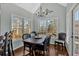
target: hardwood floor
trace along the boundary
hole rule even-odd
[[[68,55],[67,51],[65,47],[63,47],[63,51],[62,52],[62,47],[60,46],[56,46],[56,47],[55,49],[54,45],[50,45],[49,47],[48,56],[68,56]],[[20,48],[15,51],[14,50],[15,56],[23,56],[23,47]],[[30,53],[26,51],[25,53],[28,54],[26,53]]]

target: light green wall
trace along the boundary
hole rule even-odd
[[[66,7],[59,5],[61,4],[53,3],[42,3],[41,5],[43,9],[47,9],[46,8],[55,12],[52,12],[50,15],[46,16],[52,19],[54,16],[57,20],[57,24],[58,22],[57,27],[58,27],[57,30],[59,32],[66,32]],[[36,20],[40,18],[38,17],[35,18]],[[36,11],[37,12],[39,9],[36,10]],[[34,28],[37,29],[37,28],[38,27]],[[36,26],[37,26],[37,25],[36,24]]]
[[[47,17],[51,19],[53,19],[53,16],[56,20],[57,30],[58,34],[60,32],[66,32],[66,7],[59,5],[61,4],[53,3],[42,3],[41,5],[43,9],[47,9],[46,8],[55,12],[50,13]],[[42,18],[38,17],[35,16],[34,18],[35,22],[34,24],[38,24],[39,23],[38,20],[40,20]],[[35,31],[38,31],[39,28],[38,25],[35,25]],[[51,39],[50,43],[53,44],[54,44],[54,39]],[[48,18],[44,18],[44,16],[42,19],[45,20]],[[39,9],[36,10],[36,11],[37,12]]]
[[[14,14],[22,17],[26,17],[26,19],[30,18],[28,19],[32,20],[32,14],[29,12],[21,8],[14,4],[10,4],[4,3],[6,4],[1,4],[1,34],[5,34],[3,33],[7,32],[11,30],[11,15]]]
[[[32,20],[32,14],[29,12],[17,6],[18,5],[7,3],[9,4],[5,3],[3,4],[1,4],[1,15],[0,24],[1,28],[0,26],[1,31],[1,35],[4,35],[5,32],[9,32],[11,29],[11,15],[14,15],[12,14],[17,15],[22,17],[26,17],[26,19],[28,19]],[[18,40],[13,41],[13,48],[16,49],[24,45],[22,44],[22,42],[23,44],[22,39]]]
[[[14,4],[6,4],[8,3],[4,4],[1,3],[1,18],[0,22],[1,26],[0,29],[1,27],[1,34],[5,34],[3,33],[7,32],[11,30],[11,15],[13,14],[23,17],[21,16],[28,18],[30,18],[32,22],[31,26],[32,24],[32,30],[36,30],[38,29],[34,26],[38,26],[34,24],[38,23],[34,21],[38,19],[33,17],[37,17],[35,16],[29,12],[21,8]],[[65,23],[66,19],[65,15],[66,17],[66,8],[60,5],[55,3],[56,4],[52,3],[53,4],[49,3],[51,4],[47,3],[46,4],[42,4],[40,5],[44,8],[48,8],[50,10],[54,10],[52,11],[56,12],[51,15],[57,16],[58,20],[57,23],[58,21],[58,27],[57,25],[58,29],[57,28],[58,32],[66,32],[66,24]],[[17,42],[16,45],[18,46]],[[18,43],[20,42],[19,40]],[[51,43],[52,43],[52,42],[51,41]],[[15,47],[16,47],[16,46],[15,45]]]

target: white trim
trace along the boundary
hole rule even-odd
[[[73,4],[69,10],[68,10],[66,15],[70,13],[68,12],[71,12],[77,4],[76,2],[75,4]]]
[[[72,4],[69,8],[66,13],[66,29],[66,33],[68,33],[67,29],[68,30],[67,24],[70,24],[68,23],[67,23],[69,19],[70,20],[72,20],[72,12],[75,7],[78,3],[73,3],[75,4]],[[70,38],[71,36],[72,35],[67,35],[68,42],[67,40],[66,44],[66,48],[70,57],[72,55],[72,51],[69,49],[70,45],[69,47],[70,41],[68,40],[72,38]],[[68,19],[68,16],[70,16],[70,18]],[[72,49],[72,48],[71,47],[71,49]]]

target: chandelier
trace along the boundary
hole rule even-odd
[[[37,11],[36,15],[42,17],[49,15],[47,14],[54,12],[51,10],[47,9],[43,10],[43,9],[40,5],[39,11]]]

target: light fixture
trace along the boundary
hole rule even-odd
[[[43,10],[42,6],[41,5],[39,9],[36,14],[36,15],[42,17],[49,15],[47,14],[54,12],[48,9]]]

